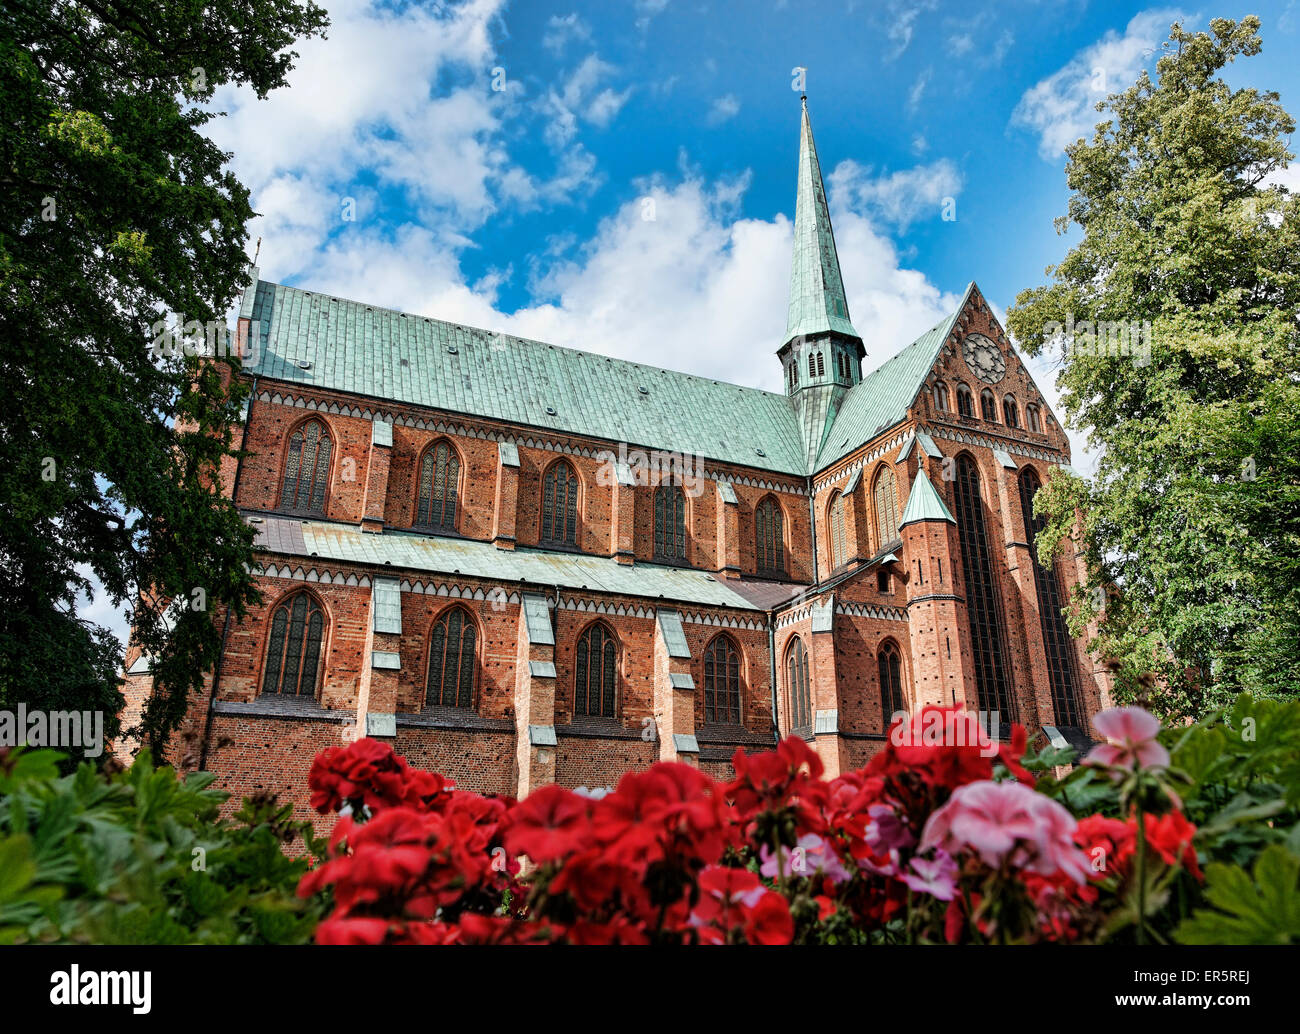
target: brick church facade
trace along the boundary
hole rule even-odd
[[[884,743],[891,715],[929,703],[959,704],[1078,742],[1108,692],[1106,675],[1066,629],[1059,610],[1080,573],[1072,556],[1045,570],[1033,554],[1032,494],[1069,455],[1068,440],[974,283],[953,313],[865,377],[865,353],[895,344],[862,341],[849,314],[806,105],[802,119],[788,325],[777,350],[786,392],[777,394],[488,332],[253,279],[238,318],[255,351],[243,369],[252,393],[236,436],[246,455],[227,472],[226,488],[257,533],[256,578],[264,599],[243,621],[223,620],[223,656],[194,701],[175,749],[181,768],[206,767],[236,796],[269,790],[305,806],[307,770],[316,752],[362,734],[386,740],[414,764],[446,773],[465,789],[522,796],[541,784],[600,787],[658,760],[682,760],[725,778],[735,749],[760,750],[793,733],[811,741],[831,775],[860,766]],[[148,657],[127,653],[127,719],[151,688]]]

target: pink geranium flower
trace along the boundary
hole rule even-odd
[[[1169,752],[1155,740],[1161,728],[1158,719],[1140,707],[1127,706],[1104,710],[1093,718],[1095,729],[1108,741],[1093,747],[1084,763],[1134,770],[1139,765],[1144,768],[1167,767],[1170,761]]]
[[[836,883],[846,882],[850,877],[833,848],[823,837],[815,834],[805,834],[799,838],[795,851],[782,847],[775,854],[764,844],[760,850],[761,863],[760,874],[770,879],[792,876],[808,876],[814,874],[824,875]]]
[[[986,780],[960,786],[943,806],[931,814],[924,827],[919,851],[937,847],[952,855],[970,848],[991,868],[998,868],[1005,862],[1024,870],[1050,876],[1060,872],[1081,884],[1088,879],[1087,859],[1072,839],[1077,822],[1062,805],[1016,782],[997,782]]]
[[[901,875],[901,879],[911,890],[928,894],[941,901],[952,901],[956,895],[956,880],[958,873],[958,867],[952,858],[943,850],[936,850],[934,858],[930,860],[914,857],[910,862],[911,871]]]

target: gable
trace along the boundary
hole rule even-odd
[[[821,470],[842,459],[876,437],[880,432],[902,420],[915,400],[955,323],[965,307],[975,286],[972,281],[956,311],[865,377],[845,394],[834,422],[814,463],[814,470]]]

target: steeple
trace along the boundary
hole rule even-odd
[[[801,129],[793,256],[789,292],[789,304],[785,343],[798,335],[808,336],[832,331],[861,340],[850,320],[819,162],[811,128],[806,96],[802,100]]]
[[[794,400],[811,469],[845,393],[861,380],[861,360],[866,353],[860,336],[851,323],[834,239],[820,166],[813,138],[806,100],[803,96],[792,262],[786,334],[777,354],[783,365],[787,394]]]

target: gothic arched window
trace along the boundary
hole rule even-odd
[[[1027,429],[1036,433],[1041,433],[1041,424],[1038,406],[1030,404],[1026,406],[1026,417]]]
[[[617,657],[617,644],[612,634],[605,624],[597,622],[587,628],[579,640],[575,658],[575,681],[574,714],[578,716],[615,718],[615,700]]]
[[[453,532],[456,527],[460,464],[457,454],[448,441],[438,442],[424,453],[421,460],[418,489],[416,524]]]
[[[785,573],[783,538],[783,517],[781,509],[776,500],[770,496],[761,501],[755,513],[756,564],[757,570],[762,573]]]
[[[949,411],[949,399],[947,385],[942,381],[938,381],[934,386],[933,395],[936,408],[938,411],[945,412]]]
[[[842,493],[837,492],[832,498],[828,509],[829,537],[831,552],[831,568],[835,569],[847,563],[848,557],[845,510],[846,500]]]
[[[666,485],[658,488],[654,495],[654,553],[656,558],[674,561],[684,561],[686,557],[685,495],[680,486]]]
[[[810,352],[808,355],[809,377],[816,377],[816,354]]]
[[[997,412],[996,401],[991,391],[985,388],[981,393],[980,399],[981,405],[981,414],[983,419],[992,422],[997,422]]]
[[[959,384],[957,388],[957,397],[958,411],[961,416],[968,417],[974,417],[973,400],[972,393],[967,385],[963,384]]]
[[[1033,499],[1040,486],[1037,475],[1032,468],[1025,468],[1019,479],[1019,491],[1028,547],[1032,559],[1040,623],[1046,653],[1050,687],[1056,723],[1060,725],[1082,727],[1083,719],[1069,637],[1062,611],[1064,594],[1055,568],[1048,569],[1041,566],[1036,548],[1036,537],[1046,523],[1045,517],[1033,515]]]
[[[572,467],[562,460],[552,465],[546,472],[543,481],[542,517],[541,538],[543,544],[576,546],[576,533],[579,484]]]
[[[891,468],[884,467],[877,479],[874,492],[874,505],[876,516],[878,539],[877,552],[899,539],[899,517],[897,479]]]
[[[706,649],[704,657],[704,719],[706,723],[724,723],[737,724],[741,723],[740,654],[733,640],[725,634],[716,637]]]
[[[878,655],[878,666],[882,705],[882,715],[884,727],[888,729],[893,715],[905,710],[905,700],[902,687],[902,669],[899,649],[893,641],[886,641],[881,645]]]
[[[473,620],[462,607],[453,607],[444,613],[435,623],[430,634],[430,645],[427,669],[427,686],[426,701],[430,705],[464,708],[473,708],[476,662],[476,630]]]
[[[787,653],[787,681],[788,713],[792,731],[812,729],[812,716],[807,655],[801,638],[795,637]]]
[[[1017,403],[1014,397],[1008,394],[1003,401],[1004,422],[1007,427],[1012,428],[1018,428],[1019,424]]]
[[[1000,713],[1001,728],[1005,729],[1013,718],[1010,674],[1006,661],[1004,623],[1001,598],[985,525],[978,468],[968,453],[958,456],[954,495],[965,583],[965,590],[974,657],[975,678],[980,710]]]
[[[290,435],[279,504],[280,509],[306,514],[323,515],[329,476],[332,442],[328,431],[320,421],[312,419],[298,426]]]
[[[308,592],[300,592],[287,598],[274,609],[271,617],[266,660],[262,682],[262,692],[295,696],[315,696],[325,626],[325,615],[317,599]]]

